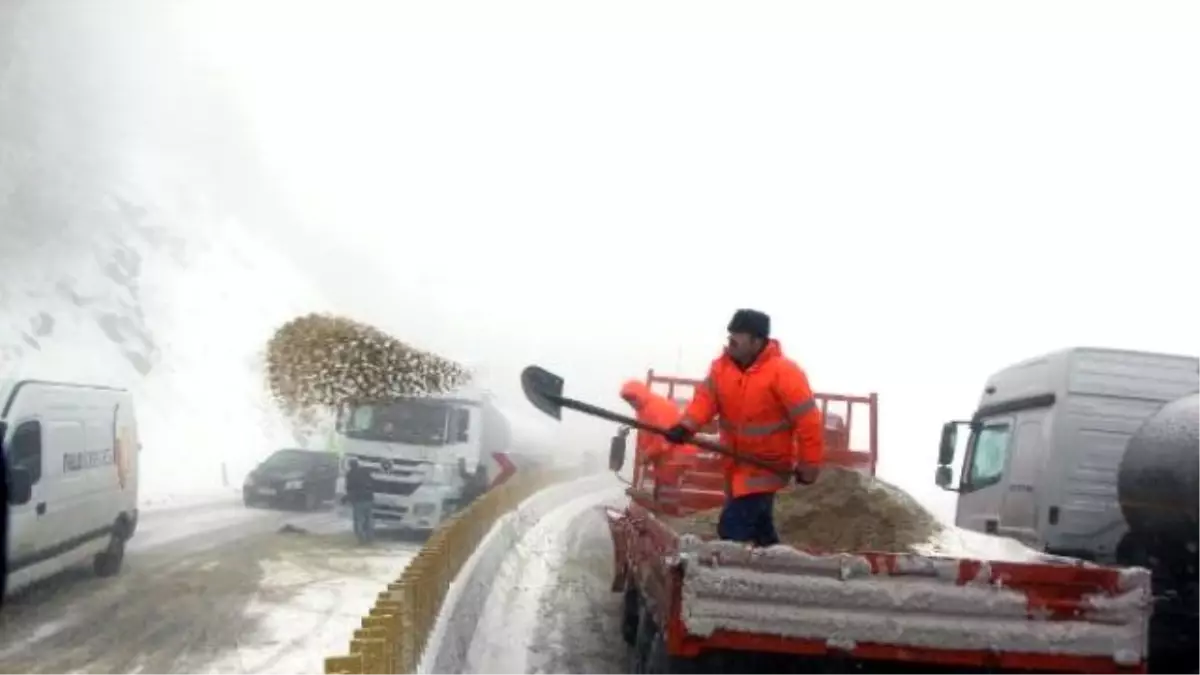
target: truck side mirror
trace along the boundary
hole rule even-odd
[[[938,465],[949,465],[953,463],[956,449],[958,430],[959,426],[957,422],[948,422],[943,425],[938,456]]]
[[[626,435],[619,432],[618,434],[613,436],[611,442],[609,460],[609,470],[615,472],[619,472],[623,467],[626,451]]]
[[[7,485],[8,490],[7,503],[11,505],[22,505],[28,503],[32,497],[32,476],[27,468],[18,466],[8,468]]]
[[[935,482],[937,486],[945,490],[953,491],[954,490],[950,487],[953,479],[952,470],[950,466],[944,465],[937,466],[935,477]]]

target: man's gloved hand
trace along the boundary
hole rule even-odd
[[[676,424],[667,430],[667,433],[663,435],[668,441],[674,444],[681,444],[687,441],[693,434],[693,430],[682,424]]]
[[[794,477],[797,484],[802,485],[810,485],[818,479],[820,471],[818,466],[812,465],[797,465],[794,470]]]

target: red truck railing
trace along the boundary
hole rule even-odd
[[[862,396],[816,393],[815,397],[826,422],[825,445],[825,464],[850,468],[875,475],[878,455],[878,416],[877,393]],[[647,375],[647,385],[651,390],[685,406],[702,380],[657,374],[651,368]],[[723,489],[719,457],[708,456],[701,459],[699,466],[685,475],[683,488],[693,491],[721,493]],[[633,483],[634,490],[643,490],[649,477],[643,465],[644,449],[650,437],[640,430],[637,434]],[[865,448],[856,432],[855,423],[866,419]],[[717,427],[715,421],[700,433],[717,435]],[[846,412],[831,414],[831,403]]]

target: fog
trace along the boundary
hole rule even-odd
[[[858,3],[723,5],[703,2],[605,5],[315,2],[10,2],[0,5],[0,325],[5,369],[92,368],[119,360],[114,377],[169,388],[174,406],[147,423],[150,481],[167,482],[172,462],[198,466],[263,451],[287,437],[258,388],[257,353],[273,327],[301,312],[331,310],[377,325],[402,339],[473,366],[510,407],[521,407],[517,374],[534,362],[567,379],[567,394],[619,409],[618,387],[649,369],[700,376],[721,348],[729,315],[740,306],[770,312],[775,335],[821,391],[880,395],[881,473],[945,516],[953,499],[932,484],[940,422],[970,414],[988,374],[1016,360],[1077,344],[1196,354],[1199,334],[1193,293],[1200,168],[1197,9],[1188,3],[1011,3],[971,12],[965,3],[887,5]],[[32,349],[22,335],[67,276],[153,339],[142,366],[88,321],[68,320],[80,303],[62,301],[57,332]],[[613,426],[568,415],[561,431],[570,448],[604,449]],[[134,281],[115,287],[100,248],[138,250]],[[175,443],[179,426],[207,433],[203,441]]]

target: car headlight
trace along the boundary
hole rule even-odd
[[[304,481],[302,480],[292,480],[285,483],[285,489],[290,490],[295,490],[302,489]]]
[[[437,509],[436,505],[432,503],[418,503],[413,507],[412,512],[413,515],[419,517],[433,515]]]

